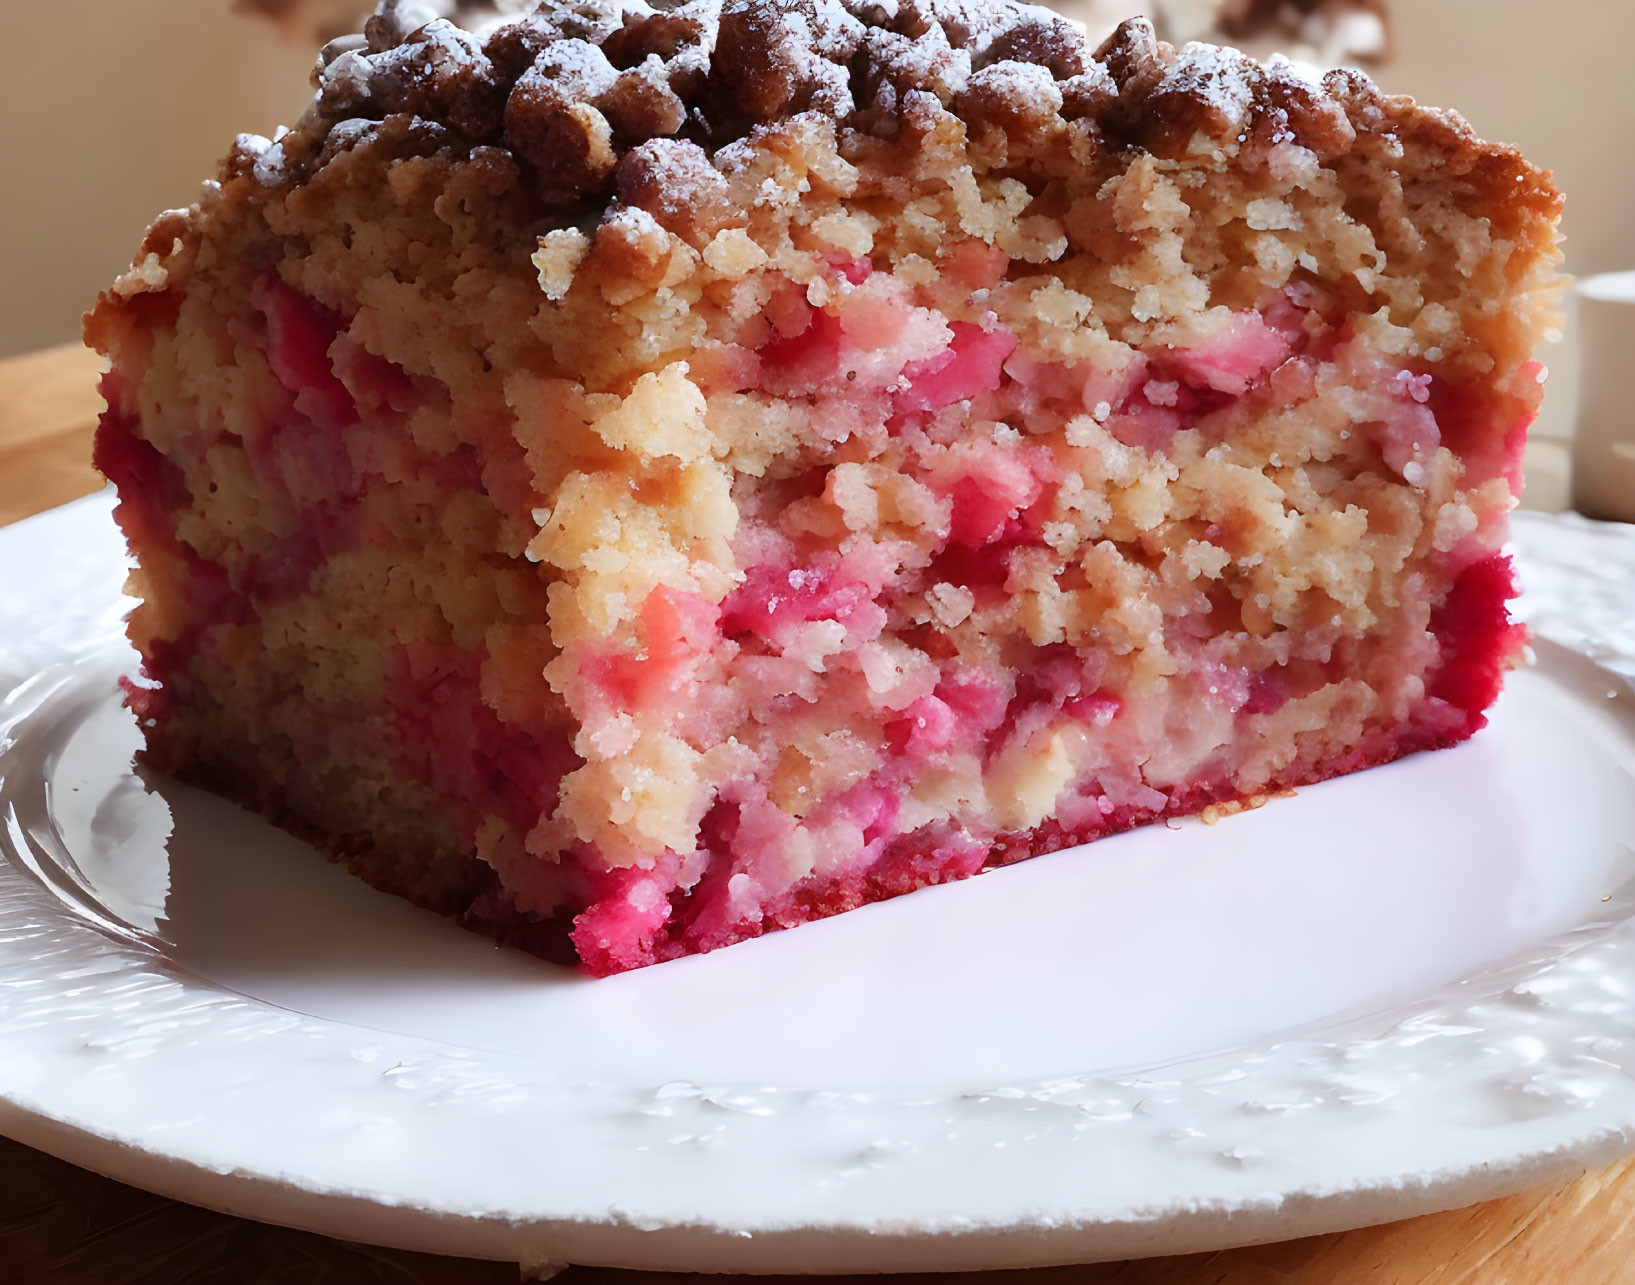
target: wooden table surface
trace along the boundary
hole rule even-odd
[[[388,1282],[429,1285],[487,1285],[518,1280],[516,1267],[369,1248],[237,1219],[149,1195],[0,1138],[0,1281],[10,1285],[136,1285],[193,1285],[197,1282]],[[1091,1267],[921,1278],[929,1285],[1097,1285],[1116,1281],[1125,1285],[1267,1285],[1365,1281],[1440,1285],[1635,1281],[1635,1159],[1561,1187],[1538,1190],[1460,1211],[1430,1215],[1390,1225],[1248,1249]],[[90,492],[101,484],[88,464],[97,404],[94,388],[97,359],[72,346],[0,362],[0,526]],[[678,1285],[712,1278],[574,1268],[557,1279],[565,1285]]]

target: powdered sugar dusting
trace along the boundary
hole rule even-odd
[[[300,182],[361,135],[333,132],[344,122],[410,118],[413,136],[395,146],[424,150],[489,148],[509,153],[544,206],[560,208],[606,201],[635,184],[649,202],[667,200],[648,144],[664,139],[684,146],[696,178],[700,165],[730,171],[737,144],[768,125],[813,113],[837,122],[843,131],[894,140],[905,130],[923,134],[951,113],[977,138],[993,126],[1043,137],[1070,126],[1111,152],[1180,150],[1202,143],[1232,155],[1241,147],[1304,146],[1323,163],[1350,150],[1356,130],[1384,120],[1373,84],[1354,72],[1312,85],[1285,61],[1263,66],[1236,52],[1193,43],[1178,51],[1157,39],[1148,19],[1127,21],[1099,51],[1089,47],[1084,27],[1043,7],[1006,0],[695,0],[660,9],[642,0],[492,0],[484,6],[447,0],[384,0],[365,35],[330,43],[315,73],[317,96],[292,139],[276,152],[240,147],[228,167],[271,187]]]
[[[1058,112],[1063,104],[1063,95],[1048,69],[1036,64],[1008,60],[986,66],[972,78],[971,86],[995,93],[1011,103],[1036,111]]]
[[[1195,98],[1220,117],[1228,127],[1241,127],[1247,120],[1254,103],[1258,84],[1267,74],[1258,64],[1236,50],[1194,42],[1187,44],[1165,75],[1166,88]]]

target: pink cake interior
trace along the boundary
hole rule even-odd
[[[1420,481],[1447,437],[1479,427],[1495,445],[1465,465],[1516,486],[1529,407],[1493,435],[1481,407],[1423,365],[1387,358],[1315,287],[1290,288],[1262,307],[1218,314],[1199,343],[1120,352],[1118,364],[1048,361],[1027,352],[1001,323],[958,322],[869,285],[869,263],[835,256],[830,307],[815,309],[797,288],[777,293],[739,343],[714,345],[693,367],[703,394],[793,397],[855,447],[856,461],[821,463],[742,498],[734,545],[744,578],[721,602],[657,587],[641,603],[625,645],[586,650],[562,694],[585,727],[609,727],[631,712],[710,739],[737,731],[757,771],[723,784],[699,823],[696,849],[613,870],[593,844],[575,843],[547,873],[562,910],[520,926],[530,945],[603,974],[702,950],[1131,826],[1459,741],[1477,728],[1522,640],[1505,609],[1513,590],[1509,565],[1477,522],[1419,569],[1449,588],[1377,641],[1350,637],[1342,613],[1374,590],[1373,569],[1336,568],[1333,589],[1298,602],[1299,634],[1270,626],[1276,575],[1208,586],[1166,581],[1167,565],[1252,554],[1266,521],[1253,493],[1210,494],[1141,561],[1092,549],[1082,574],[1063,581],[1048,567],[1064,489],[1083,485],[1072,449],[1138,453],[1147,471],[1188,434],[1194,456],[1343,387],[1373,404],[1357,445],[1383,468],[1343,483],[1368,508],[1380,493]],[[201,652],[228,666],[240,631],[274,604],[311,593],[319,567],[361,547],[396,552],[454,492],[503,494],[520,450],[508,435],[424,454],[402,432],[402,411],[427,399],[426,383],[347,341],[342,318],[267,274],[252,289],[265,321],[266,380],[244,451],[250,484],[299,496],[300,523],[230,569],[165,536],[193,500],[181,469],[137,436],[126,381],[110,374],[97,464],[121,489],[120,522],[139,544],[167,543],[191,611],[188,632],[151,651],[131,701],[146,720],[191,697],[189,670]],[[391,773],[438,795],[460,847],[471,850],[492,817],[524,836],[557,811],[564,776],[584,767],[567,730],[523,707],[508,721],[482,694],[513,661],[501,639],[475,649],[452,639],[380,640],[381,708],[313,698],[286,675],[299,716],[282,723],[297,760],[335,759],[339,728],[389,747]],[[1040,734],[1065,723],[1095,740],[1096,762],[1049,796],[1049,817],[990,804],[979,824],[918,823],[914,791],[931,775],[974,781],[1011,760],[1019,791],[1041,770]],[[1023,600],[1031,614],[994,654],[967,655],[935,626]],[[1217,735],[1164,778],[1142,772],[1178,711]],[[1161,625],[1172,664],[1164,703],[1130,693],[1142,684],[1141,615]],[[973,292],[999,286],[1008,261],[971,243],[949,252],[942,270]],[[840,868],[787,879],[796,822],[848,853]],[[514,934],[509,892],[479,900],[467,914]],[[916,505],[947,532],[931,544],[892,530]],[[515,664],[540,662],[520,641]],[[1403,664],[1409,633],[1421,663]]]

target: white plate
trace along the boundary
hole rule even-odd
[[[130,657],[118,635],[120,555],[102,496],[0,531],[0,1131],[104,1173],[194,1202],[354,1239],[537,1264],[566,1261],[688,1270],[928,1270],[1031,1265],[1193,1250],[1324,1232],[1469,1203],[1614,1159],[1635,1140],[1635,821],[1635,693],[1613,669],[1544,641],[1533,669],[1514,676],[1489,729],[1469,745],[1329,783],[1221,823],[1150,828],[719,952],[594,982],[485,942],[364,886],[284,835],[213,797],[129,770],[137,734],[113,687]],[[1635,529],[1526,518],[1518,526],[1536,625],[1635,673]]]

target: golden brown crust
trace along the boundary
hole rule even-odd
[[[1510,149],[1481,143],[1457,117],[1383,95],[1359,72],[1335,72],[1316,86],[1279,61],[1264,66],[1235,51],[1194,44],[1178,50],[1158,39],[1147,19],[1131,19],[1092,54],[1080,29],[1048,10],[1007,0],[912,0],[891,8],[861,0],[701,0],[665,11],[626,0],[617,5],[548,6],[480,38],[442,19],[407,31],[387,7],[370,22],[366,44],[330,50],[313,107],[295,131],[274,143],[246,137],[228,161],[229,173],[251,173],[268,188],[297,184],[394,115],[413,118],[422,150],[496,148],[514,157],[541,212],[564,224],[613,200],[639,204],[677,230],[693,222],[694,202],[710,203],[709,163],[735,143],[807,112],[833,119],[844,134],[894,141],[933,112],[952,112],[972,134],[1070,131],[1083,149],[1168,156],[1218,149],[1252,158],[1283,143],[1297,143],[1331,165],[1358,147],[1358,137],[1427,144],[1445,171],[1501,217],[1555,217],[1560,201],[1545,176]],[[654,140],[668,140],[675,173],[655,181]]]

